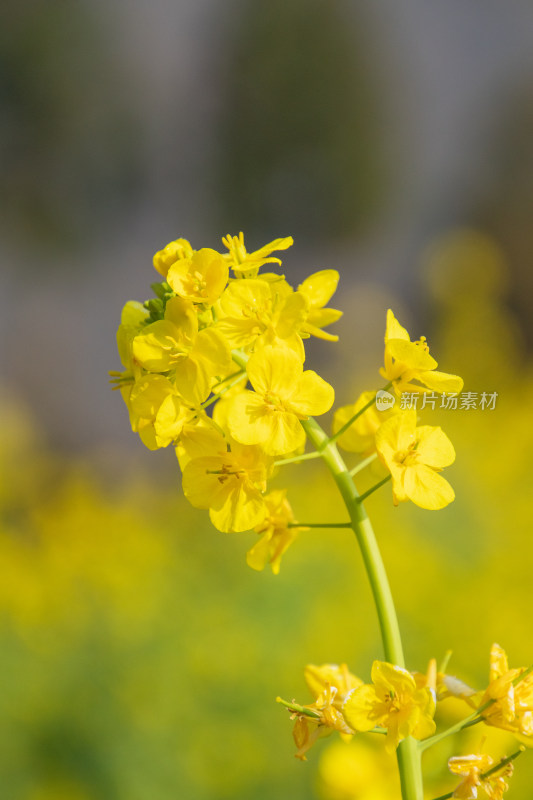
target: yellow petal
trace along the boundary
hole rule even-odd
[[[177,332],[176,328],[171,322],[164,320],[159,320],[148,325],[134,338],[132,346],[134,359],[146,369],[153,372],[166,372],[171,368],[176,348],[176,338]]]
[[[406,451],[415,443],[416,417],[416,410],[412,409],[408,409],[387,419],[377,430],[375,439],[378,452],[386,465],[390,470],[391,463],[395,462],[395,456],[398,451]]]
[[[223,462],[221,458],[213,456],[206,456],[191,460],[184,469],[182,479],[182,485],[185,496],[195,508],[206,509],[212,504],[221,505],[228,491],[227,482],[230,478],[225,481],[221,481],[221,470]]]
[[[269,560],[270,543],[271,539],[271,532],[267,532],[251,549],[247,551],[246,558],[248,566],[257,571],[262,571],[268,562]]]
[[[420,345],[401,339],[389,339],[386,344],[386,350],[395,360],[409,369],[418,371],[421,370],[433,370],[437,365],[437,361]]]
[[[219,431],[212,424],[208,418],[200,418],[196,425],[187,425],[182,432],[176,451],[176,453],[182,472],[186,465],[193,459],[212,456],[221,456],[227,452],[226,440]]]
[[[131,391],[129,400],[132,411],[138,416],[142,418],[153,420],[155,417],[159,408],[166,397],[174,392],[174,387],[168,379],[160,375],[147,375],[135,383]]]
[[[184,258],[189,258],[193,253],[192,245],[185,239],[181,238],[167,244],[163,249],[155,253],[153,260],[153,266],[165,279],[168,273],[169,267],[178,260]]]
[[[410,342],[410,337],[406,329],[402,327],[394,315],[391,309],[387,309],[385,342],[386,343],[391,339],[402,339]]]
[[[209,394],[211,386],[213,381],[213,377],[199,358],[187,357],[175,364],[175,383],[178,390],[183,397],[192,405],[198,405],[205,401]]]
[[[490,663],[489,678],[491,682],[502,676],[509,671],[507,655],[501,646],[493,642],[490,653]]]
[[[270,408],[265,404],[264,399],[255,393],[246,391],[238,395],[232,400],[228,413],[228,424],[231,435],[239,443],[249,445],[260,445],[266,454],[273,455],[281,455],[294,451],[305,443],[305,433],[297,417],[289,412]]]
[[[458,376],[434,370],[430,371],[421,371],[416,377],[419,381],[433,391],[440,393],[457,393],[461,391],[464,384],[463,379]]]
[[[228,345],[221,333],[217,330],[213,328],[206,328],[199,333],[191,354],[196,360],[201,360],[207,373],[212,377],[222,377],[230,373],[234,366],[231,357],[231,353]]]
[[[304,676],[307,686],[316,699],[324,689],[327,684],[338,689],[338,694],[342,697],[350,691],[363,685],[363,682],[349,671],[346,664],[326,664],[319,666],[311,664],[305,667]]]
[[[269,393],[281,398],[290,397],[293,388],[303,374],[303,366],[297,355],[287,347],[277,347],[265,346],[251,356],[247,365],[247,370],[250,381],[257,393],[263,396]]]
[[[365,684],[350,692],[342,709],[343,715],[348,725],[355,731],[363,732],[368,731],[380,724],[381,717],[376,714],[376,709],[382,705],[376,693],[375,687],[371,685]]]
[[[184,343],[191,344],[195,341],[198,331],[198,318],[193,303],[180,297],[173,297],[167,303],[165,309],[165,320],[171,322],[179,331],[178,341]]]
[[[269,410],[261,396],[251,391],[243,391],[229,401],[227,409],[227,423],[231,436],[237,441],[243,444],[250,445],[259,444],[265,441],[271,435],[272,425]]]
[[[317,272],[308,277],[298,288],[298,291],[302,292],[308,297],[311,308],[321,308],[326,305],[336,290],[339,279],[339,274],[336,270],[330,269],[326,269]]]
[[[222,503],[210,503],[210,518],[214,526],[221,532],[240,532],[252,529],[264,516],[265,510],[264,501],[259,491],[254,487],[242,481],[232,492],[228,492],[224,497]]]
[[[336,342],[339,340],[339,336],[322,330],[318,327],[310,323],[307,319],[303,324],[300,329],[300,335],[306,338],[306,336],[314,336],[325,341]]]
[[[400,694],[401,693],[412,693],[416,688],[416,683],[414,677],[405,669],[387,662],[375,661],[374,660],[371,673],[372,680],[376,687],[379,693],[380,690],[386,693]]]
[[[307,416],[311,415],[315,416],[327,413],[334,403],[335,395],[333,387],[312,370],[305,370],[295,386],[293,393],[288,400],[289,407],[297,414],[303,416]]]
[[[273,455],[282,455],[291,453],[304,446],[306,438],[305,433],[297,417],[291,413],[281,412],[275,412],[271,419],[271,430],[270,435],[266,441],[260,443],[266,454]]]
[[[271,291],[268,284],[263,281],[255,279],[239,280],[231,282],[227,287],[220,300],[221,309],[226,316],[240,318],[245,314],[248,319],[251,313],[263,311],[269,305],[271,298]]]
[[[164,447],[177,439],[190,415],[190,410],[183,406],[182,402],[177,395],[173,394],[166,397],[161,404],[157,412],[154,423],[155,431],[158,439]]]
[[[416,430],[417,447],[416,451],[422,462],[428,466],[436,468],[442,468],[448,466],[454,462],[455,458],[455,450],[450,440],[444,433],[440,427],[424,426],[419,426]]]
[[[293,292],[287,296],[278,316],[276,324],[276,332],[278,336],[284,339],[290,336],[298,331],[304,322],[307,315],[308,305],[308,301],[304,294]]]
[[[418,464],[405,469],[403,484],[405,492],[411,501],[422,508],[430,510],[438,510],[443,508],[455,499],[455,494],[449,483],[430,467],[423,464]]]

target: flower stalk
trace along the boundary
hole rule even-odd
[[[302,425],[310,441],[321,455],[339,490],[351,520],[351,526],[356,536],[361,552],[373,595],[379,622],[385,658],[389,662],[400,667],[405,667],[405,662],[400,631],[396,611],[388,578],[376,538],[364,505],[347,468],[335,445],[334,436],[330,439],[314,418],[308,418]],[[411,736],[399,743],[397,754],[403,800],[423,800],[423,787],[421,767],[421,754],[417,743]]]

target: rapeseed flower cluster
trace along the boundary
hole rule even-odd
[[[305,368],[305,340],[312,336],[335,342],[338,337],[325,329],[343,313],[328,306],[340,276],[334,269],[318,270],[294,289],[281,273],[260,271],[266,265],[280,267],[281,259],[272,254],[292,246],[292,237],[279,238],[253,252],[247,252],[242,234],[222,238],[227,253],[204,247],[196,251],[186,239],[176,239],[154,255],[153,264],[163,280],[152,285],[155,297],[143,303],[129,301],[123,310],[116,341],[124,370],[110,373],[127,406],[132,429],[150,450],[174,445],[183,474],[183,491],[194,507],[208,509],[213,525],[223,533],[255,529],[263,538],[248,554],[249,565],[260,570],[268,562],[277,573],[282,555],[297,535],[298,527],[287,498],[268,493],[268,482],[276,470],[276,461],[294,458],[305,449],[306,435],[301,421],[326,413],[334,404],[334,388],[314,371]],[[417,425],[416,412],[394,408],[380,412],[375,404],[375,392],[366,391],[353,403],[336,410],[332,432],[344,449],[366,455],[376,453],[392,479],[394,503],[409,500],[428,510],[442,508],[455,498],[452,488],[438,473],[455,459],[453,447],[441,429]],[[435,372],[436,362],[429,354],[425,338],[414,343],[389,309],[385,339],[385,368],[380,371],[396,390],[455,390],[463,384],[460,378]],[[283,506],[284,523],[272,505]]]
[[[409,736],[421,741],[433,736],[436,730],[434,718],[437,704],[451,697],[465,701],[473,712],[465,720],[465,726],[480,722],[513,732],[519,740],[533,745],[533,679],[530,668],[508,669],[506,654],[498,644],[491,647],[489,684],[486,690],[476,691],[460,680],[437,668],[435,660],[431,659],[426,673],[410,672],[406,669],[383,661],[374,661],[371,671],[371,683],[367,684],[351,673],[346,665],[308,665],[303,672],[306,682],[315,699],[312,704],[303,706],[283,701],[296,721],[292,735],[298,748],[296,757],[305,759],[305,754],[318,739],[337,731],[345,735],[370,732],[385,734],[385,750],[390,753],[395,751],[401,741]],[[503,778],[512,774],[512,765],[505,760],[500,770],[489,755],[467,755],[450,759],[449,766],[452,773],[464,776],[453,797],[475,798],[474,788],[480,786],[490,798],[500,798],[507,787]]]
[[[320,270],[294,289],[282,274],[259,272],[265,264],[281,265],[281,260],[271,253],[291,247],[292,237],[276,240],[254,252],[247,252],[243,235],[223,237],[227,253],[204,247],[196,251],[186,239],[176,239],[154,255],[154,266],[164,280],[151,286],[156,297],[142,304],[131,300],[124,307],[116,341],[124,370],[111,374],[127,405],[131,426],[150,450],[174,445],[182,471],[184,494],[194,507],[208,509],[212,523],[221,532],[237,532],[254,529],[263,537],[248,555],[248,563],[257,570],[269,563],[277,573],[281,556],[299,532],[285,491],[268,492],[268,481],[273,474],[276,459],[287,458],[303,450],[306,435],[300,421],[326,413],[334,403],[334,388],[314,371],[304,368],[305,356],[304,340],[313,335],[333,342],[338,338],[322,329],[342,316],[340,311],[326,307],[337,286],[339,275],[335,270]]]

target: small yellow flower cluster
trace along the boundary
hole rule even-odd
[[[336,410],[333,422],[333,433],[343,449],[369,457],[376,453],[380,462],[391,475],[394,505],[408,500],[425,509],[436,510],[447,506],[455,497],[452,486],[438,473],[455,460],[455,452],[452,444],[441,428],[417,424],[417,410],[402,407],[395,402],[394,396],[388,395],[389,402],[380,407],[376,400],[377,392],[362,392],[354,404],[344,406]],[[437,363],[430,354],[425,338],[412,343],[407,332],[388,309],[385,342],[385,366],[379,373],[389,381],[387,388],[392,388],[398,396],[405,391],[422,394],[428,392],[460,392],[464,382],[457,376],[435,371]]]
[[[372,667],[372,684],[367,684],[348,671],[345,664],[339,666],[330,664],[320,666],[308,665],[304,673],[308,687],[315,697],[314,703],[300,707],[286,703],[296,720],[292,735],[298,748],[296,757],[305,759],[305,754],[318,738],[329,735],[334,729],[345,735],[371,731],[386,733],[386,750],[393,753],[401,740],[409,736],[420,739],[434,734],[435,690],[405,669],[385,662],[375,661]],[[306,710],[316,712],[311,718]]]
[[[464,800],[475,800],[479,797],[477,789],[481,789],[489,800],[502,800],[503,794],[509,788],[505,778],[511,776],[513,772],[513,765],[509,763],[494,766],[494,760],[487,754],[470,754],[463,756],[449,758],[448,766],[451,773],[462,777],[462,781],[454,791],[452,797]]]
[[[481,699],[481,706],[489,705],[483,712],[483,717],[486,724],[507,730],[519,736],[533,737],[533,673],[525,668],[517,668],[509,669],[506,653],[500,645],[493,643],[490,654],[489,685]]]
[[[489,685],[486,690],[477,692],[455,677],[437,670],[435,659],[431,660],[426,673],[413,672],[386,662],[374,661],[371,672],[372,684],[365,684],[343,665],[306,666],[304,674],[306,682],[316,701],[309,705],[300,706],[282,701],[291,711],[296,720],[293,735],[298,748],[296,756],[301,759],[317,739],[328,735],[336,730],[343,734],[352,734],[372,731],[386,734],[385,749],[392,753],[401,741],[409,736],[421,740],[433,736],[435,729],[434,717],[437,704],[450,696],[464,700],[475,712],[464,721],[469,725],[480,722],[513,732],[522,741],[533,742],[533,671],[522,668],[508,670],[506,653],[495,643],[491,648]],[[469,755],[450,759],[450,770],[465,777],[454,797],[470,798],[478,795],[466,793],[480,784],[489,797],[500,798],[506,786],[502,776],[511,774],[513,768],[506,763],[498,770],[490,757]]]
[[[335,290],[340,275],[332,269],[314,273],[295,290],[281,274],[258,272],[265,263],[282,264],[271,252],[292,246],[292,237],[278,239],[252,253],[247,252],[242,235],[224,237],[225,253],[206,247],[195,251],[186,239],[175,240],[154,255],[154,266],[164,280],[151,285],[156,297],[143,304],[131,301],[124,307],[116,341],[124,370],[111,375],[129,410],[131,427],[151,450],[174,444],[183,475],[183,492],[194,507],[208,509],[215,528],[226,533],[255,529],[263,537],[247,556],[249,565],[260,570],[270,561],[273,571],[278,572],[281,556],[299,532],[284,492],[265,494],[276,456],[291,457],[305,445],[305,434],[300,421],[329,411],[334,401],[334,389],[314,371],[304,369],[304,340],[312,335],[334,342],[338,338],[322,329],[339,318],[342,312],[325,307]]]

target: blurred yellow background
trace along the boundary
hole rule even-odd
[[[303,532],[284,558],[279,576],[251,571],[244,560],[256,534],[220,535],[181,495],[178,466],[171,451],[150,453],[128,429],[126,408],[106,384],[106,370],[119,367],[114,338],[123,301],[148,297],[153,252],[180,235],[197,246],[219,246],[219,236],[243,229],[251,247],[291,233],[297,242],[284,256],[284,272],[292,284],[321,267],[338,268],[342,277],[334,306],[343,309],[338,344],[315,343],[307,362],[336,387],[338,406],[354,401],[360,390],[379,388],[386,309],[390,306],[414,338],[425,334],[442,370],[462,375],[466,391],[499,393],[495,409],[428,411],[423,422],[442,426],[455,445],[457,461],[446,473],[456,492],[456,501],[440,513],[392,504],[389,485],[367,500],[397,601],[409,668],[424,671],[429,659],[453,650],[450,671],[479,689],[487,685],[489,645],[500,642],[514,667],[533,663],[530,610],[533,551],[530,538],[533,432],[532,310],[533,112],[533,10],[416,2],[401,13],[390,0],[374,11],[357,4],[318,2],[188,3],[41,4],[8,2],[1,13],[3,196],[1,309],[3,378],[0,436],[0,795],[7,800],[183,800],[268,799],[378,800],[394,796],[386,762],[369,739],[347,745],[332,737],[315,745],[305,765],[294,759],[291,724],[275,696],[311,703],[302,677],[305,663],[343,662],[367,681],[372,660],[382,656],[375,612],[354,537],[345,530]],[[345,519],[326,469],[313,463],[285,467],[272,487],[287,486],[297,519]],[[427,800],[455,787],[444,766],[449,755],[478,750],[484,733],[478,728],[426,755]],[[527,752],[518,761],[508,797],[527,800],[533,780],[533,753]],[[489,731],[485,750],[497,755],[517,749],[512,738]],[[441,721],[456,719],[457,707],[443,705]]]

